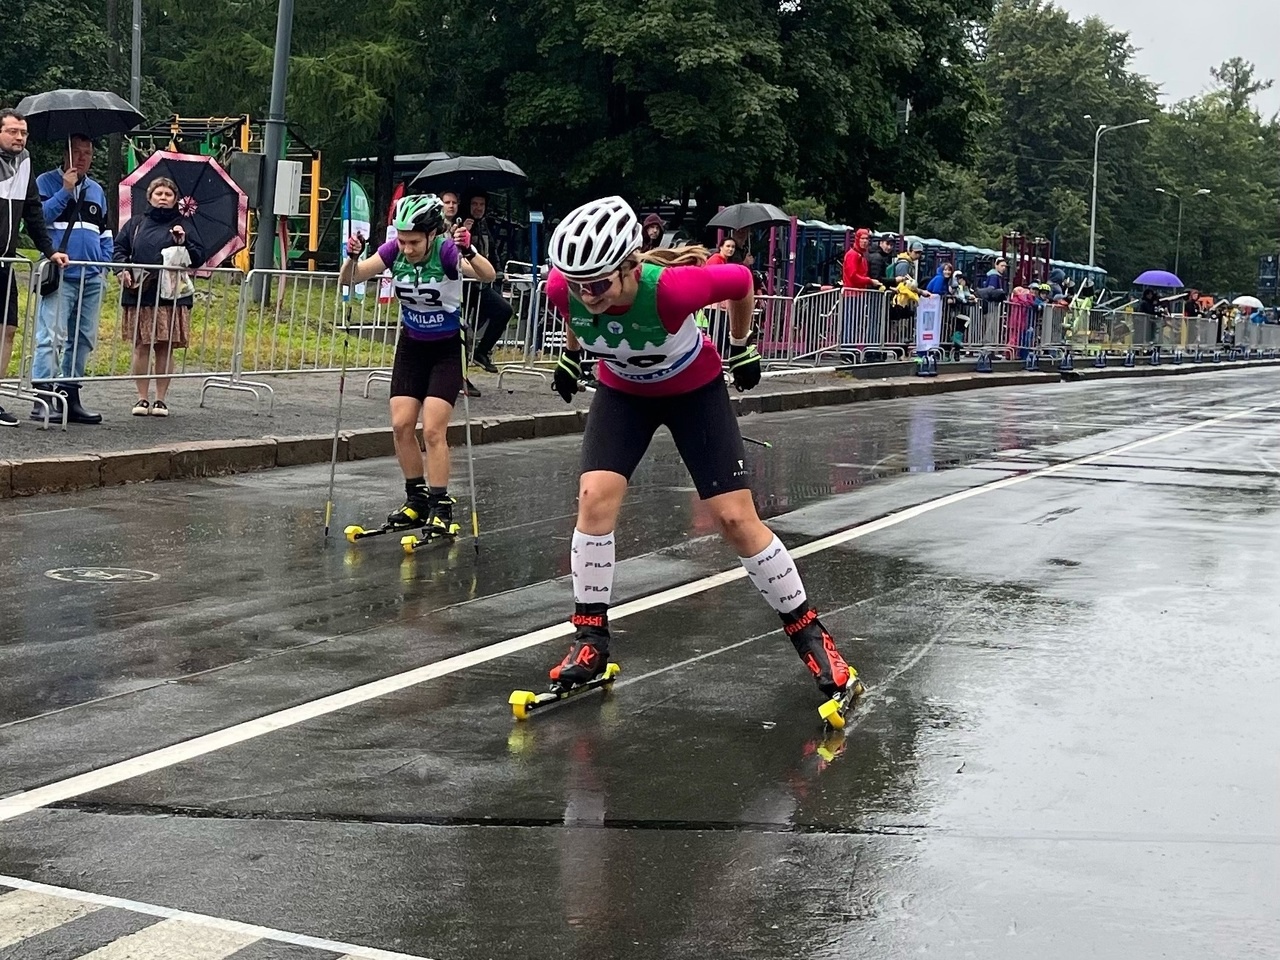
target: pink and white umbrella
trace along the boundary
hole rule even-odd
[[[148,209],[147,187],[157,177],[166,177],[178,186],[178,210],[190,221],[193,232],[207,254],[206,261],[196,266],[208,269],[218,266],[230,256],[246,246],[248,225],[248,197],[212,157],[157,151],[120,183],[119,200],[122,224],[135,212],[143,213]]]

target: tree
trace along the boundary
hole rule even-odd
[[[1001,219],[1017,230],[1049,238],[1057,234],[1059,259],[1087,261],[1094,134],[1097,124],[1116,125],[1159,114],[1155,86],[1131,70],[1133,51],[1126,36],[1096,18],[1073,22],[1065,11],[1041,0],[1006,0],[997,7],[987,38],[981,70],[996,113],[976,168],[988,183],[988,196]],[[1102,147],[1098,187],[1098,259],[1115,277],[1128,280],[1152,257],[1150,232],[1142,229],[1151,209],[1150,197],[1130,188],[1151,179],[1153,171],[1149,132],[1141,127],[1107,138]]]
[[[1160,165],[1159,182],[1151,183],[1183,196],[1184,220],[1180,271],[1187,282],[1208,290],[1243,292],[1254,288],[1258,256],[1276,250],[1277,202],[1280,198],[1280,170],[1275,159],[1280,155],[1280,127],[1275,119],[1264,123],[1253,105],[1253,98],[1270,84],[1256,79],[1254,65],[1235,58],[1210,72],[1217,84],[1209,93],[1177,103],[1158,127],[1156,146]],[[1177,203],[1172,200],[1161,208],[1159,257],[1166,266],[1173,267]],[[1208,196],[1193,197],[1200,188],[1212,190]]]

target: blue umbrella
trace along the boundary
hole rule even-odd
[[[1145,286],[1175,288],[1181,288],[1185,285],[1176,275],[1168,271],[1156,270],[1149,270],[1138,276],[1134,282],[1134,286]]]

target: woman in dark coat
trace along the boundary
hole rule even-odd
[[[118,274],[123,286],[121,326],[122,339],[133,344],[133,372],[139,398],[132,410],[134,416],[168,416],[168,409],[165,400],[173,367],[172,350],[188,346],[192,298],[190,294],[166,298],[160,269],[122,269]],[[151,181],[147,189],[148,211],[131,217],[116,238],[113,260],[118,263],[160,267],[164,262],[162,252],[169,247],[186,247],[193,269],[203,263],[206,251],[192,234],[191,223],[177,209],[178,189],[171,179],[160,177]],[[148,369],[153,348],[155,356],[155,401],[149,401]]]

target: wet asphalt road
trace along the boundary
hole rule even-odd
[[[352,944],[437,960],[495,958],[1248,957],[1280,956],[1280,636],[1276,614],[1280,592],[1280,372],[1238,371],[1183,379],[1007,389],[742,419],[742,430],[775,446],[748,449],[758,503],[788,544],[814,550],[800,561],[809,593],[872,690],[844,738],[823,735],[815,691],[770,614],[741,580],[710,586],[704,578],[736,565],[715,537],[668,440],[643,465],[619,529],[619,602],[687,583],[701,589],[616,620],[614,652],[624,671],[616,690],[513,724],[505,702],[512,687],[534,687],[565,644],[557,638],[105,786],[94,785],[0,823],[0,960],[84,956],[338,958]],[[579,438],[478,448],[481,554],[466,541],[403,558],[394,540],[319,544],[327,467],[4,502],[0,656],[0,798],[556,624],[568,613],[567,559]],[[398,503],[398,472],[390,460],[343,464],[336,524],[375,521]],[[270,927],[262,937],[184,925],[185,948],[145,952],[164,923],[145,904]],[[4,893],[5,877],[133,900],[62,920],[60,894]],[[140,568],[159,577],[143,583],[63,583],[44,571],[80,567]],[[820,538],[919,504],[919,509],[830,545]],[[290,946],[270,930],[336,941]],[[19,940],[21,915],[53,917]],[[454,488],[465,506],[465,464],[457,458]]]

